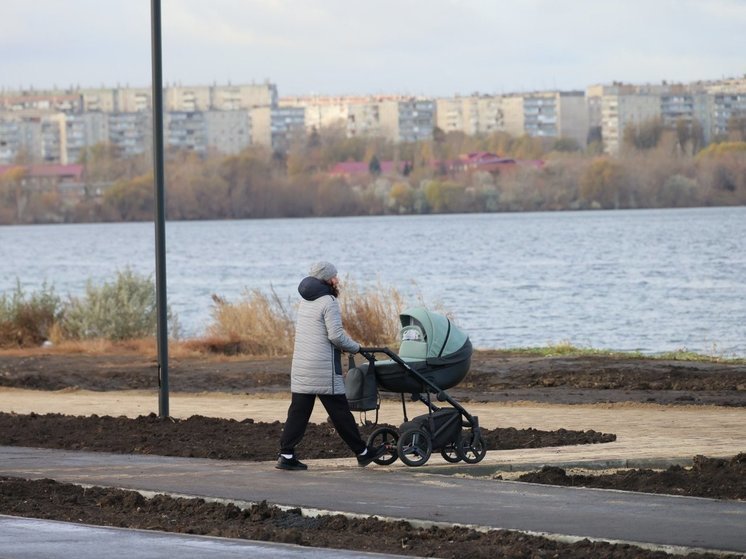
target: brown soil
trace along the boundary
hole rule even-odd
[[[478,351],[473,355],[471,370],[463,382],[448,393],[463,401],[529,401],[562,404],[633,401],[666,404],[705,404],[731,406],[746,406],[746,364],[603,357],[527,357],[491,351]],[[157,363],[155,358],[132,354],[109,355],[63,354],[34,352],[24,355],[0,353],[0,386],[53,390],[74,387],[98,391],[157,388]],[[290,358],[258,359],[188,357],[171,360],[169,364],[169,389],[175,392],[284,392],[288,391]]]
[[[116,489],[88,488],[48,480],[26,481],[13,478],[0,478],[0,513],[18,516],[63,520],[80,523],[288,543],[300,545],[407,555],[461,559],[502,557],[507,558],[551,557],[601,559],[636,557],[642,559],[670,557],[665,552],[651,551],[624,544],[612,544],[585,540],[570,544],[515,532],[496,530],[485,533],[461,527],[418,529],[406,522],[386,522],[374,518],[354,519],[339,515],[314,517],[303,517],[299,510],[283,511],[264,502],[244,509],[230,504],[222,504],[196,499],[173,498],[163,495],[147,498],[136,492]],[[691,558],[715,558],[723,555],[693,553],[685,556]]]
[[[351,519],[340,516],[305,518],[296,511],[284,511],[262,504],[243,510],[233,506],[159,496],[149,500],[134,492],[63,485],[50,480],[0,479],[0,513],[108,525],[156,529],[389,553],[444,557],[663,557],[667,555],[626,546],[584,541],[569,545],[517,533],[497,531],[484,534],[461,528],[419,530],[404,522],[385,523],[375,519]],[[746,365],[594,357],[550,358],[511,356],[495,352],[476,352],[466,381],[448,392],[461,401],[531,401],[564,404],[631,401],[682,404],[746,405]],[[127,418],[0,414],[0,444],[6,444],[135,453],[153,453],[221,459],[266,460],[275,458],[281,424],[194,417],[184,420],[160,419],[154,416]],[[152,389],[158,385],[155,359],[136,355],[68,355],[34,352],[24,355],[10,353],[0,354],[0,386],[52,390],[75,387],[91,390]],[[169,389],[175,392],[211,392],[251,393],[288,391],[289,359],[227,359],[195,357],[171,360]],[[744,499],[743,454],[730,461],[712,462],[697,458],[693,472],[675,468],[656,478],[648,471],[624,472],[603,481],[609,487]],[[503,449],[612,441],[614,436],[594,431],[485,430],[488,448]],[[329,425],[311,425],[300,451],[307,458],[350,456]],[[538,472],[536,482],[558,483],[565,477],[580,486],[581,480],[553,470]],[[645,485],[633,481],[645,477],[655,480]],[[706,493],[718,484],[723,491]]]
[[[249,419],[241,421],[193,416],[184,420],[159,418],[154,414],[131,419],[125,417],[69,416],[54,414],[9,414],[0,412],[0,445],[53,448],[77,450],[148,454],[233,460],[264,461],[277,459],[279,440],[283,425],[278,421],[271,423],[259,423]],[[497,428],[482,430],[488,450],[500,450],[600,443],[616,440],[616,435],[587,431],[558,430],[549,432],[532,429]],[[349,457],[351,453],[330,424],[309,424],[303,440],[297,451],[302,458],[315,459]],[[377,427],[366,424],[360,431],[365,438]]]
[[[539,471],[521,475],[516,479],[526,482],[568,486],[603,488],[654,493],[661,493],[724,499],[746,499],[746,453],[742,453],[730,459],[716,459],[699,456],[694,457],[692,467],[671,466],[666,471],[656,471],[648,469],[637,469],[602,475],[568,475],[564,469],[547,465]]]

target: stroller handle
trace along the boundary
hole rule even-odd
[[[399,361],[398,357],[390,348],[386,347],[364,347],[360,346],[359,353],[369,361],[375,361],[375,353],[382,353],[386,354],[390,358]]]

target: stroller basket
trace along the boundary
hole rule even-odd
[[[379,388],[385,391],[399,393],[438,392],[458,385],[465,377],[469,370],[471,355],[471,348],[469,343],[469,355],[460,361],[450,364],[435,366],[428,366],[426,361],[404,361],[430,383],[440,390],[435,390],[426,383],[413,375],[400,364],[393,360],[379,361],[375,363],[375,375]]]

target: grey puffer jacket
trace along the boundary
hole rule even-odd
[[[299,285],[298,290],[303,299],[300,304],[296,324],[295,342],[291,370],[291,391],[295,393],[316,394],[345,394],[341,356],[342,351],[353,353],[359,351],[360,345],[348,336],[343,328],[339,303],[332,293],[331,286],[314,277],[306,277]]]

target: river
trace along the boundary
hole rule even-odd
[[[536,346],[568,342],[578,346],[651,353],[683,349],[721,356],[746,356],[746,207],[684,209],[360,217],[225,221],[171,222],[167,224],[167,273],[169,302],[187,337],[203,333],[209,321],[213,292],[233,301],[247,289],[275,290],[283,300],[296,298],[295,287],[314,260],[334,261],[343,276],[360,287],[395,287],[412,304],[424,303],[451,311],[479,349]],[[47,282],[62,296],[83,294],[87,282],[112,281],[117,271],[128,267],[142,274],[154,274],[154,227],[152,223],[118,223],[17,226],[0,227],[0,293],[10,293],[19,281],[27,293]]]

